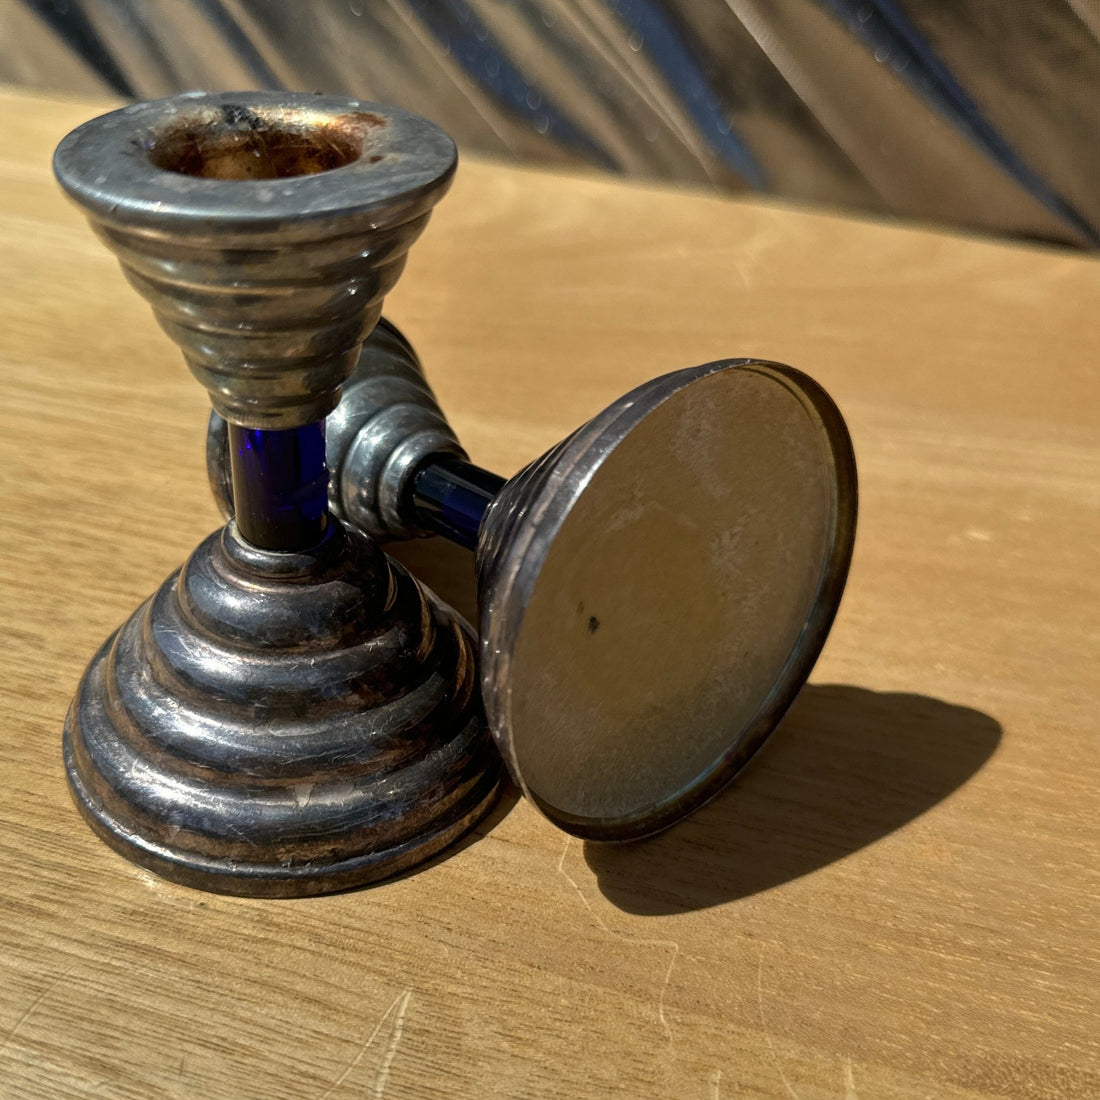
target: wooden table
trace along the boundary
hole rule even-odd
[[[633,384],[670,369],[738,354],[787,360],[818,377],[848,416],[862,471],[861,527],[846,599],[817,672],[766,752],[725,795],[664,837],[630,847],[602,847],[571,840],[512,795],[460,850],[402,881],[344,895],[289,903],[243,900],[188,891],[133,868],[91,836],[69,802],[60,757],[60,726],[79,675],[95,647],[219,521],[203,473],[205,396],[109,255],[52,185],[48,159],[57,140],[97,105],[0,96],[0,330],[3,610],[0,637],[0,1097],[234,1098],[449,1097],[654,1097],[695,1098],[1094,1097],[1100,1094],[1098,619],[1100,615],[1100,267],[1082,255],[592,178],[468,162],[430,225],[388,310],[419,347],[443,404],[476,460],[510,473]],[[472,568],[465,553],[427,542],[402,553],[433,586],[470,613]]]

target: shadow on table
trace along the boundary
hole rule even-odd
[[[419,579],[462,615],[477,631],[477,610],[476,579],[473,553],[442,538],[433,537],[386,544],[385,549]]]
[[[1000,742],[1001,727],[994,719],[979,711],[916,694],[882,694],[851,686],[807,686],[761,755],[733,785],[683,823],[654,838],[620,846],[587,842],[583,851],[605,897],[622,910],[638,914],[666,914],[706,908],[763,891],[806,874],[870,844],[920,815],[957,789],[981,768]]]
[[[802,876],[870,844],[916,818],[965,783],[995,751],[1001,736],[1001,726],[985,713],[922,695],[878,693],[846,685],[807,685],[762,754],[731,787],[680,825],[650,840],[621,845],[585,843],[585,857],[604,895],[622,910],[640,914],[665,914],[706,908],[762,891]],[[388,545],[387,550],[477,627],[477,606],[473,554],[441,538]],[[507,814],[519,794],[508,784],[501,803],[469,840],[473,842]]]

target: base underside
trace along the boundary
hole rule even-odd
[[[506,484],[487,512],[479,533],[478,564],[482,627],[482,693],[492,730],[521,789],[560,828],[589,840],[634,840],[678,822],[722,789],[764,743],[803,685],[824,643],[841,597],[852,551],[856,517],[856,472],[850,441],[836,406],[813,380],[787,366],[755,360],[726,360],[661,376],[630,392]]]

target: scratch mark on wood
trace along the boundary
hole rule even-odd
[[[56,978],[40,992],[8,1031],[0,1045],[0,1056],[2,1056],[17,1033],[20,1029],[53,991],[77,968],[75,963]]]
[[[845,1100],[858,1100],[858,1094],[855,1086],[853,1068],[851,1059],[849,1057],[845,1062],[843,1077]]]
[[[711,1076],[710,1082],[711,1086],[711,1100],[720,1100],[720,1086],[722,1073],[720,1068],[716,1068]]]
[[[674,967],[680,948],[679,943],[669,940],[647,939],[638,938],[612,929],[595,910],[577,883],[565,869],[565,863],[571,843],[571,837],[566,837],[557,870],[572,887],[593,919],[604,932],[613,937],[642,946],[653,946],[671,949],[668,965],[658,997],[657,1008],[658,1018],[668,1040],[672,1039],[671,1029],[667,1020],[664,1008],[664,1004]]]
[[[402,997],[396,1014],[390,1039],[388,1044],[374,1084],[374,1094],[375,1100],[382,1100],[388,1080],[391,1067],[402,1037],[404,1021],[411,995],[411,990],[407,990]]]
[[[371,1033],[361,1045],[354,1057],[338,1077],[317,1100],[324,1100],[341,1087],[356,1068],[388,1020],[397,1011],[398,1018],[393,1030],[399,1041],[405,1013],[411,994],[411,989],[406,989],[403,993],[399,994],[386,1010]],[[383,1091],[388,1077],[389,1067],[396,1052],[396,1044],[392,1036],[383,1059],[383,1064],[376,1079],[374,1091],[377,1098],[383,1094],[377,1090],[380,1080]]]
[[[761,949],[758,968],[757,991],[758,1006],[760,1019],[764,1034],[773,1062],[785,1088],[792,1100],[800,1100],[799,1095],[793,1087],[784,1072],[772,1037],[765,1018],[763,999],[763,949]]]

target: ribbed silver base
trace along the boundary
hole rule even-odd
[[[306,554],[260,551],[239,539],[232,524],[206,539],[187,562],[100,648],[81,681],[64,727],[65,764],[76,803],[95,832],[127,858],[173,880],[204,889],[251,896],[299,896],[339,890],[392,876],[434,855],[460,836],[489,809],[496,795],[501,765],[480,713],[470,629],[368,540],[332,521],[321,545]]]

